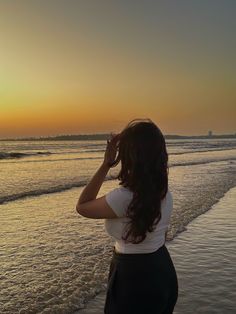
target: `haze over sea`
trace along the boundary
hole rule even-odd
[[[0,275],[0,313],[72,313],[81,308],[98,293],[105,290],[113,242],[104,231],[104,220],[90,220],[78,215],[75,210],[76,203],[83,187],[88,181],[102,162],[106,142],[102,140],[96,141],[47,141],[0,141],[0,219],[1,223],[0,230],[1,243],[0,260],[1,264]],[[236,139],[198,139],[166,140],[169,156],[169,187],[174,197],[174,209],[168,235],[168,240],[173,239],[179,233],[185,230],[187,225],[196,217],[210,209],[230,189],[236,186]],[[113,179],[119,168],[111,169],[99,193],[99,197],[118,186],[118,181]]]

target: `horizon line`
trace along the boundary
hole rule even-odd
[[[117,133],[115,132],[111,132],[107,133],[89,133],[69,134],[59,134],[55,135],[35,136],[28,136],[12,137],[8,137],[0,138],[0,141],[4,140],[38,140],[51,139],[55,139],[63,137],[65,138],[76,137],[82,137],[80,138],[87,137],[101,137],[108,136],[112,133]],[[194,135],[188,135],[168,134],[164,134],[163,133],[164,137],[189,138],[204,137],[210,138],[219,137],[236,137],[236,132],[234,133],[215,133],[211,133]]]

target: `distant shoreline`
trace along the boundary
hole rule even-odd
[[[110,134],[111,133],[106,133],[102,134],[90,134],[68,135],[49,136],[43,137],[35,137],[13,138],[6,138],[0,139],[0,141],[68,141],[81,140],[79,141],[88,140],[105,140],[109,138]],[[187,136],[183,135],[164,135],[166,140],[167,139],[228,139],[226,138],[232,139],[236,139],[236,133],[234,134],[226,134],[210,135],[212,136],[206,135]]]

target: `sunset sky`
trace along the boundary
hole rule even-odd
[[[210,129],[215,133],[236,133],[236,0],[164,0],[160,1],[140,0],[106,0],[62,0],[0,0],[0,138],[13,137],[87,133],[116,132],[123,128],[133,118],[151,118],[167,134],[183,134],[187,135],[206,134]]]

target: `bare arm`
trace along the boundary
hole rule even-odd
[[[118,137],[114,135],[110,142],[108,141],[103,163],[101,165],[96,172],[90,181],[86,186],[82,192],[77,203],[76,207],[76,211],[81,215],[88,218],[116,218],[117,216],[107,203],[104,196],[100,197],[101,198],[96,198],[98,193],[105,178],[110,168],[110,165],[114,160],[116,156],[116,146]]]
[[[92,200],[96,199],[97,195],[106,176],[109,170],[109,166],[106,164],[104,163],[103,162],[87,185],[82,192],[80,196],[77,204],[79,205]]]

